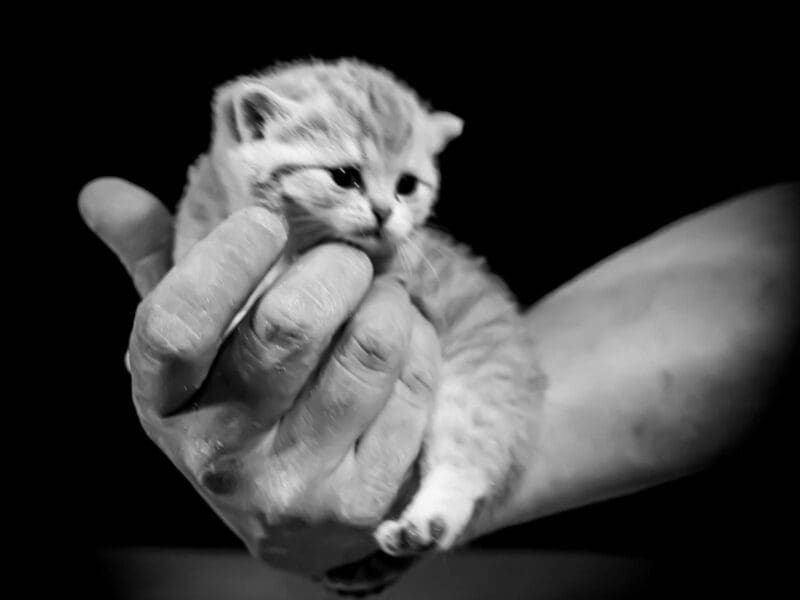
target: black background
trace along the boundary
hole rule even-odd
[[[368,43],[351,34],[308,42],[300,30],[244,36],[249,42],[219,43],[211,33],[192,32],[185,40],[155,40],[145,31],[76,36],[49,57],[48,78],[69,84],[59,107],[64,110],[66,170],[57,235],[75,254],[69,285],[75,304],[70,317],[77,343],[63,351],[73,388],[59,394],[53,418],[68,441],[61,472],[72,552],[119,546],[241,547],[236,539],[140,430],[130,399],[129,380],[122,361],[137,297],[122,267],[80,221],[75,204],[80,187],[96,176],[115,175],[146,187],[172,208],[184,186],[186,168],[209,144],[211,94],[215,85],[278,60],[354,56],[388,67],[436,107],[464,118],[465,132],[441,157],[443,180],[437,222],[486,257],[526,305],[604,257],[677,218],[750,189],[800,177],[798,97],[793,84],[798,72],[790,50],[774,40],[755,49],[744,34],[709,43],[668,33],[655,37],[645,28],[635,35],[566,28],[548,36],[543,24],[534,31],[494,31],[493,38],[471,33],[436,43],[423,25],[404,31],[404,43]],[[480,545],[586,550],[658,557],[683,569],[735,571],[743,565],[759,574],[789,563],[775,551],[773,541],[795,524],[786,474],[794,468],[786,413],[776,411],[767,434],[736,450],[732,458],[704,474],[631,497],[576,511],[486,538]]]

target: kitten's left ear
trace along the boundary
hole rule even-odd
[[[427,116],[428,134],[428,146],[430,151],[435,154],[440,153],[452,139],[454,139],[460,135],[463,129],[463,120],[455,115],[445,112],[436,112]]]
[[[281,119],[297,110],[297,103],[276,93],[260,83],[252,82],[236,82],[220,89],[217,94],[215,110],[218,128],[225,128],[231,137],[238,143],[264,139],[265,129],[273,121]]]

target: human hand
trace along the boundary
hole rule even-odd
[[[81,192],[80,210],[88,226],[117,254],[143,297],[136,314],[129,346],[134,401],[142,426],[215,511],[242,538],[251,552],[274,565],[312,575],[365,556],[377,549],[370,532],[413,486],[412,467],[419,452],[439,371],[440,349],[433,327],[416,311],[399,283],[378,277],[373,283],[371,265],[361,252],[346,246],[326,245],[308,252],[274,284],[227,339],[223,339],[229,323],[280,255],[287,234],[279,218],[256,206],[234,214],[195,246],[180,264],[171,266],[172,218],[156,198],[124,181],[104,179],[92,182]]]

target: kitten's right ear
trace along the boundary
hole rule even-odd
[[[221,89],[218,93],[215,100],[215,115],[217,128],[221,128],[228,133],[235,142],[242,143],[263,139],[270,122],[287,117],[295,108],[296,102],[281,96],[261,84],[248,82],[237,82]]]
[[[428,116],[428,146],[430,151],[435,154],[440,153],[451,140],[459,136],[463,129],[463,120],[453,114],[444,112],[434,112]]]

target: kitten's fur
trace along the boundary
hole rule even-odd
[[[517,471],[517,450],[528,444],[533,410],[530,380],[533,363],[528,343],[522,351],[517,307],[502,282],[488,273],[481,262],[443,236],[423,227],[436,197],[440,177],[434,157],[462,130],[461,120],[449,114],[429,111],[412,91],[384,71],[357,61],[344,60],[334,63],[312,62],[281,66],[263,74],[240,78],[219,88],[214,101],[214,134],[212,148],[189,172],[189,182],[177,216],[175,261],[233,211],[258,202],[287,216],[291,238],[284,256],[284,265],[309,246],[324,240],[339,239],[364,248],[380,271],[399,274],[437,327],[442,347],[443,371],[421,459],[421,483],[418,491],[398,520],[387,520],[375,530],[375,539],[385,552],[398,555],[434,546],[448,550],[464,532],[478,507],[508,492]],[[355,171],[335,171],[343,165],[360,169],[361,187],[351,187]],[[410,195],[411,183],[408,174],[419,181]]]

